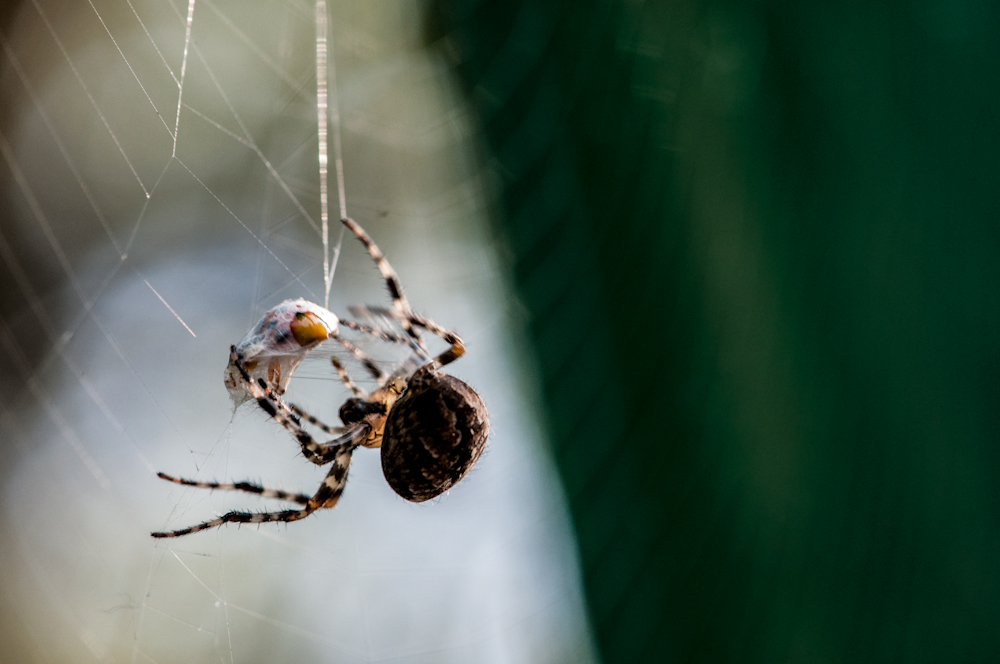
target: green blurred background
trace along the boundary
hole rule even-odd
[[[434,0],[427,38],[449,56],[475,106],[496,181],[495,216],[530,321],[555,453],[577,531],[591,619],[604,662],[705,662],[990,661],[1000,657],[1000,433],[997,344],[1000,255],[1000,9],[988,2],[844,3],[575,0]]]

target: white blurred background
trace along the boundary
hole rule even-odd
[[[0,53],[0,287],[0,661],[131,662],[586,662],[594,659],[580,592],[572,533],[535,409],[535,385],[521,350],[519,313],[488,229],[489,177],[478,166],[474,127],[450,75],[447,45],[424,46],[421,1],[331,1],[329,15],[343,142],[347,208],[393,261],[415,309],[462,334],[470,350],[452,371],[479,391],[490,409],[493,433],[486,453],[469,477],[440,499],[414,506],[397,497],[382,479],[377,450],[356,452],[345,494],[337,508],[288,526],[228,527],[171,540],[152,540],[149,531],[186,527],[229,509],[274,509],[281,505],[240,494],[181,488],[157,479],[154,471],[219,481],[248,479],[311,493],[326,471],[305,462],[289,435],[252,405],[234,412],[221,379],[229,348],[266,309],[291,296],[323,302],[323,278],[317,143],[315,5],[299,1],[31,0],[9,10]],[[330,308],[343,314],[350,303],[386,303],[384,285],[360,244],[347,236],[332,287]],[[322,360],[302,365],[288,397],[331,423],[346,392]],[[336,178],[330,161],[331,241],[340,236]]]

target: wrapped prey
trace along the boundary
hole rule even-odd
[[[287,300],[268,310],[235,347],[235,352],[252,378],[263,378],[277,395],[284,393],[292,375],[307,353],[324,341],[337,335],[340,320],[334,313],[320,305],[301,299]],[[224,381],[234,403],[238,405],[252,398],[240,378],[239,372],[231,356],[224,374]]]

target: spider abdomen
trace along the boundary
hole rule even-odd
[[[463,478],[483,452],[489,431],[488,413],[482,399],[470,386],[455,377],[424,368],[408,382],[407,389],[393,405],[387,417],[381,447],[381,462],[385,478],[396,493],[410,502],[422,502],[442,494]]]

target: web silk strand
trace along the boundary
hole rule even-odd
[[[328,17],[325,0],[317,0],[316,7],[317,53],[317,106],[322,236],[324,255],[324,283],[325,289],[324,306],[329,307],[329,296],[344,236],[344,230],[342,226],[331,260],[329,241],[328,150],[328,123],[332,125],[334,161],[339,199],[339,209],[341,218],[347,217],[346,196],[340,127],[339,103],[337,89],[335,58],[332,57],[333,41],[329,38]]]
[[[331,283],[329,242],[328,179],[327,113],[328,107],[327,80],[327,13],[325,0],[317,0],[315,21],[316,27],[316,62],[318,141],[321,217],[321,231],[323,247],[324,270],[323,274],[325,291],[324,306],[328,308]]]
[[[178,85],[178,100],[173,137],[173,144],[172,157],[176,157],[177,144],[180,116],[182,105],[183,88],[186,71],[187,60],[191,38],[195,0],[189,0],[188,10],[186,24],[185,40],[180,75],[180,79]]]
[[[335,166],[338,186],[340,213],[342,219],[347,217],[346,194],[341,136],[341,122],[339,110],[339,99],[337,82],[335,58],[331,58],[330,63],[331,101],[331,122],[333,130]],[[336,269],[346,229],[342,224],[335,249],[330,272],[331,283]],[[334,48],[334,44],[331,38],[330,43],[331,53]],[[326,291],[329,292],[329,285]]]

